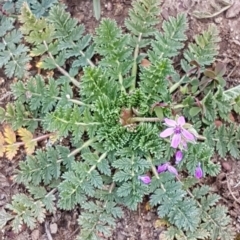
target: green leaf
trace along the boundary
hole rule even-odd
[[[196,43],[190,43],[188,48],[189,49],[184,52],[184,56],[186,60],[190,63],[192,61],[196,61],[200,66],[209,65],[214,62],[215,58],[218,53],[219,46],[218,44],[220,40],[219,35],[217,28],[213,25],[210,25],[207,31],[205,31],[200,35],[195,36],[195,39]]]
[[[201,110],[201,108],[199,107],[193,107],[189,110],[189,114],[193,117],[197,115]]]
[[[6,209],[2,208],[0,211],[0,228],[3,229],[4,227],[7,223],[7,222],[13,218],[15,217],[4,210]]]
[[[98,21],[100,19],[101,11],[101,7],[100,0],[93,0],[93,4],[94,14],[95,17]]]
[[[154,106],[154,111],[156,115],[159,119],[163,119],[164,116],[162,107],[156,106],[155,108]]]
[[[238,86],[230,88],[229,89],[224,91],[223,93],[225,97],[228,101],[232,101],[239,97],[240,95],[240,85],[238,85]]]
[[[5,119],[5,109],[1,107],[0,108],[0,123],[3,123]]]
[[[129,12],[129,18],[125,20],[125,24],[128,30],[130,30],[133,34],[137,36],[140,34],[144,37],[150,36],[151,35],[155,32],[155,28],[153,26],[157,24],[158,23],[159,7],[160,2],[157,0],[143,0],[139,1],[134,1],[132,5],[133,7]]]
[[[187,18],[186,19],[186,14],[178,14],[176,18],[170,16],[168,20],[169,21],[164,21],[162,27],[164,31],[165,32],[161,33],[158,32],[155,34],[156,40],[151,42],[151,43],[153,50],[148,51],[148,53],[150,57],[150,62],[155,62],[155,61],[160,59],[161,58],[170,58],[174,57],[178,55],[180,50],[185,46],[182,42],[187,40],[187,37],[185,33],[188,27]]]

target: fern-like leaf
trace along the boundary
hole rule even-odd
[[[196,43],[190,43],[188,48],[189,49],[184,52],[184,56],[186,60],[190,63],[191,61],[195,61],[201,66],[208,65],[214,62],[215,58],[215,57],[218,53],[218,45],[217,45],[220,40],[218,31],[216,27],[212,25],[210,25],[207,31],[203,32],[201,35],[197,35],[195,38]]]
[[[148,51],[148,53],[150,58],[150,62],[155,62],[161,58],[170,58],[176,56],[179,52],[184,46],[185,45],[181,42],[188,40],[185,34],[185,32],[188,26],[186,16],[185,14],[180,14],[175,18],[170,16],[168,21],[164,21],[162,27],[164,31],[163,33],[157,33],[155,34],[156,40],[151,42],[152,48],[154,50]]]

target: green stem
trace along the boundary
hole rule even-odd
[[[171,86],[169,91],[171,92],[169,93],[172,93],[181,85],[185,78],[185,74],[180,80],[173,85]]]
[[[74,156],[78,153],[83,149],[89,146],[97,140],[97,138],[93,138],[91,139],[90,139],[87,141],[80,147],[71,152],[68,156],[69,157]]]
[[[86,123],[78,122],[73,123],[80,126],[89,126],[96,125],[100,125],[103,123],[97,122],[92,122]]]
[[[150,118],[140,117],[135,117],[128,119],[129,124],[130,123],[141,122],[162,122],[162,119],[158,118],[152,118],[148,117]]]
[[[79,122],[74,122],[74,124],[81,126],[86,126],[97,125],[101,125],[101,123],[99,122],[91,122],[87,123]],[[55,120],[56,119],[61,122],[68,124],[72,123],[70,122],[72,121],[67,121],[61,118],[55,116]]]
[[[176,105],[171,107],[172,109],[176,109],[188,107],[190,105],[178,104]]]
[[[148,155],[147,159],[151,166],[152,171],[155,177],[159,180],[159,175],[157,171],[155,166],[154,166],[152,162],[152,158],[149,156]],[[160,185],[163,191],[166,192],[166,189],[165,189],[163,184],[161,183]]]
[[[132,75],[134,78],[132,85],[130,89],[130,90],[134,90],[136,86],[136,82],[137,70],[137,58],[139,54],[139,47],[142,37],[142,33],[140,33],[138,37],[138,39],[135,49],[134,53],[134,57],[132,71]]]
[[[52,190],[45,195],[45,198],[49,196],[50,194],[54,194],[57,190],[57,188],[53,188]]]
[[[121,86],[121,90],[125,93],[126,93],[126,90],[123,85],[123,78],[121,73],[120,71],[118,75],[120,86]],[[120,65],[119,61],[118,60],[117,63],[119,67]]]
[[[95,66],[91,60],[87,58],[87,61],[91,67],[95,67]],[[83,55],[82,56],[86,57],[86,55],[81,51],[79,52]]]
[[[75,78],[71,77],[67,71],[66,71],[61,67],[57,64],[52,54],[50,53],[52,52],[49,52],[48,46],[46,42],[47,41],[43,41],[43,42],[45,46],[49,56],[52,60],[57,69],[72,82],[76,87],[80,88],[80,84]]]
[[[21,120],[28,121],[43,121],[43,119],[35,118],[24,118]]]
[[[82,106],[86,106],[90,107],[92,106],[78,100],[69,98],[67,96],[67,99],[68,101],[76,104]],[[41,97],[42,95],[38,93],[30,92],[30,94],[34,96],[38,96]],[[60,101],[61,100],[63,99],[60,97],[55,97],[53,96],[52,98]],[[25,88],[26,92],[27,91],[29,90]]]
[[[86,104],[78,100],[74,99],[68,99],[68,101],[69,101],[76,104],[80,106],[86,106],[90,107],[91,105]],[[60,96],[59,98],[61,99]]]
[[[203,140],[203,141],[207,140],[207,138],[201,135],[199,135],[197,136],[198,140]],[[216,138],[212,138],[213,141],[218,141],[220,140]],[[236,142],[240,142],[240,140],[236,140]],[[227,138],[226,140],[228,140]]]
[[[108,152],[106,152],[102,154],[97,161],[97,163],[90,168],[88,172],[88,174],[89,174],[98,166],[96,165],[102,161],[102,160],[106,158]]]

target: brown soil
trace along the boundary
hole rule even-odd
[[[211,3],[215,3],[219,8],[223,7],[221,0],[166,0],[162,6],[162,19],[168,19],[169,16],[175,16],[180,12],[187,12],[189,19],[189,30],[188,32],[190,39],[196,34],[207,28],[209,24],[216,24],[219,30],[222,40],[220,44],[220,52],[218,56],[218,60],[227,63],[227,71],[225,78],[229,86],[240,84],[240,70],[239,72],[240,58],[240,5],[237,0],[234,7],[214,17],[206,19],[198,19],[192,15],[195,10],[202,10],[200,11],[215,13],[217,10],[211,7]],[[146,202],[139,206],[138,212],[133,212],[126,209],[124,218],[118,221],[113,236],[108,240],[155,240],[160,239],[162,228],[164,224],[160,224],[154,209],[148,209]],[[222,173],[216,178],[207,179],[207,182],[211,184],[213,190],[222,196],[222,203],[228,208],[237,232],[240,232],[240,161],[230,158],[222,159],[215,157],[222,165]],[[52,235],[52,239],[57,240],[74,240],[80,229],[77,223],[78,209],[71,212],[63,212],[59,211],[53,216],[49,216],[44,224],[39,225],[35,230],[31,231],[24,226],[20,234],[14,234],[8,225],[0,234],[0,240],[51,240],[47,235],[50,225],[57,223],[57,233]],[[9,202],[12,196],[20,191],[23,192],[23,188],[13,183],[14,171],[21,156],[18,156],[13,163],[5,159],[1,159],[0,164],[0,208]],[[92,1],[66,0],[65,3],[69,12],[80,21],[79,22],[85,24],[87,32],[94,33],[94,29],[98,26],[99,22],[94,19],[93,12]],[[101,0],[102,10],[101,16],[115,19],[119,25],[123,26],[124,20],[128,14],[128,10],[131,5],[131,0]],[[11,100],[10,85],[10,81],[6,80],[0,69],[0,105],[4,105]]]

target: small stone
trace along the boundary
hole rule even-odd
[[[107,2],[105,5],[105,6],[108,11],[112,11],[113,7],[111,2]]]
[[[118,232],[117,235],[117,239],[120,240],[124,240],[125,238],[125,236],[120,232]]]
[[[50,226],[50,230],[51,234],[56,234],[58,229],[58,227],[56,223],[51,223],[53,224],[50,224],[49,228]]]
[[[36,229],[32,231],[31,235],[31,239],[34,240],[39,240],[39,237],[40,233],[38,229]]]
[[[215,18],[215,22],[216,24],[220,24],[223,20],[222,17],[217,17],[219,18]]]
[[[227,171],[228,172],[230,172],[232,169],[231,163],[227,161],[223,161],[225,162],[222,162],[222,165],[223,169]]]

